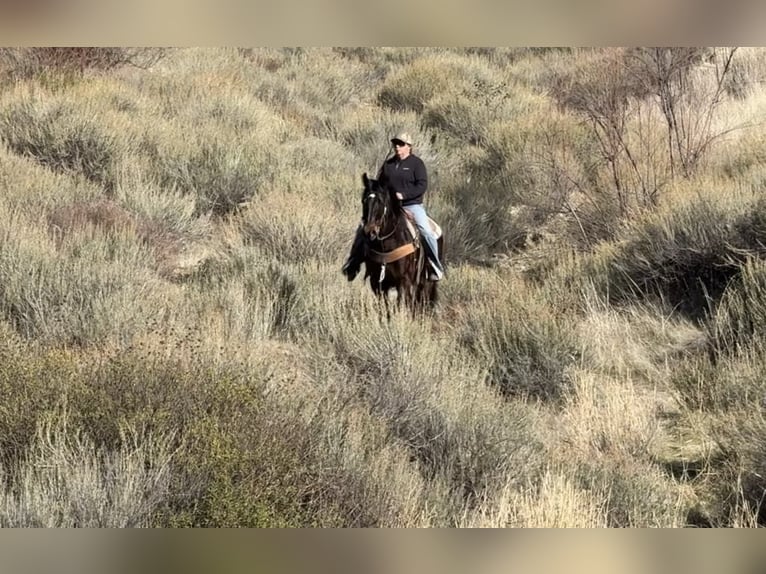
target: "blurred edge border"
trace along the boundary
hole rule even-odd
[[[757,533],[749,531],[676,530],[672,531],[607,530],[599,531],[567,530],[465,530],[461,531],[347,530],[136,530],[115,532],[106,530],[6,530],[0,538],[4,570],[8,572],[30,572],[51,571],[83,574],[135,572],[156,573],[182,572],[191,574],[216,572],[222,574],[265,572],[277,574],[351,574],[462,573],[491,574],[506,572],[565,572],[569,574],[656,574],[692,572],[696,574],[755,574],[763,563],[766,553]]]
[[[538,0],[418,1],[390,0],[385,4],[355,2],[351,0],[317,0],[311,3],[232,0],[139,0],[129,3],[88,0],[0,0],[0,28],[2,45],[197,46],[509,46],[762,45],[766,27],[761,25],[766,8],[756,3],[733,0],[724,4],[700,3],[693,0],[649,1],[641,2],[590,0],[571,2],[564,0]],[[399,16],[404,9],[409,17],[404,19]]]

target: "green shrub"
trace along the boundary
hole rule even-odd
[[[125,425],[159,436],[174,436],[175,452],[170,479],[161,505],[156,508],[152,524],[164,526],[264,526],[309,525],[317,506],[311,506],[312,476],[316,469],[311,444],[313,433],[301,423],[299,412],[285,406],[290,397],[268,394],[266,385],[276,385],[273,390],[290,380],[286,370],[276,371],[266,348],[253,361],[233,359],[237,349],[231,348],[229,358],[199,334],[159,326],[129,347],[82,362],[80,393],[69,400],[74,429],[80,429],[92,437],[96,445],[109,449],[119,448],[120,428]]]
[[[250,206],[241,220],[241,232],[247,244],[256,246],[269,256],[285,263],[316,262],[336,262],[340,260],[355,231],[354,226],[342,227],[339,222],[328,215],[330,211],[323,207],[312,207],[307,200],[298,195],[273,194]]]
[[[76,403],[81,395],[77,392],[78,382],[78,362],[71,353],[60,351],[41,351],[34,345],[25,340],[13,330],[9,323],[0,322],[0,392],[4,398],[0,410],[0,464],[13,469],[19,462],[23,454],[31,445],[41,416],[52,411],[68,396]]]
[[[346,59],[331,49],[304,50],[291,56],[272,72],[266,73],[260,70],[250,78],[252,93],[288,122],[293,130],[296,128],[306,135],[335,140],[335,126],[344,114],[355,109],[361,104],[369,103],[374,92],[369,88],[378,82],[375,70],[360,62]]]
[[[481,132],[480,146],[467,147],[460,142],[463,178],[452,178],[445,191],[445,202],[448,206],[445,223],[457,240],[457,248],[451,251],[457,259],[488,256],[521,249],[549,222],[564,215],[571,217],[573,211],[572,198],[584,178],[583,145],[583,132],[574,122],[551,109],[547,101],[520,90],[497,111],[492,113],[485,106],[474,112],[476,119],[468,121],[468,126]],[[555,226],[555,235],[569,238],[572,234],[571,227]]]

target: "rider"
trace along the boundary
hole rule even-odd
[[[428,217],[422,203],[427,187],[427,172],[423,161],[412,153],[412,139],[408,133],[402,132],[390,140],[395,151],[395,155],[385,161],[378,174],[378,179],[392,188],[403,207],[413,218],[428,248],[429,254],[430,270],[429,279],[437,281],[443,277],[444,269],[439,259],[437,239],[430,225]],[[352,281],[358,273],[364,256],[364,237],[361,226],[359,226],[349,256],[342,269],[348,280]]]

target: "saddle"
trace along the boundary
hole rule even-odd
[[[420,233],[415,222],[413,217],[406,211],[406,218],[408,229],[413,240],[414,241],[419,240]],[[428,217],[429,224],[437,240],[442,234],[442,230],[440,226],[429,216]]]

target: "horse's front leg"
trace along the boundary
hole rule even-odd
[[[397,287],[397,291],[398,295],[397,300],[397,307],[400,311],[403,304],[407,308],[412,308],[414,300],[413,299],[413,291],[412,287],[409,283],[405,281]]]
[[[413,319],[417,318],[418,314],[422,309],[421,292],[422,285],[412,285],[410,288],[411,293],[410,306],[411,314]]]
[[[416,318],[420,305],[420,298],[419,289],[417,285],[412,285],[410,288],[411,295],[410,300],[410,306],[409,306],[412,318]]]
[[[383,298],[384,302],[387,321],[390,322],[391,320],[391,306],[390,301],[388,295],[388,291],[384,291],[383,294]]]
[[[382,284],[379,283],[375,285],[374,289],[375,295],[376,293],[380,313],[382,318],[383,311],[385,311],[386,319],[390,322],[391,315],[390,308],[390,303],[388,295],[388,291],[382,288]]]

